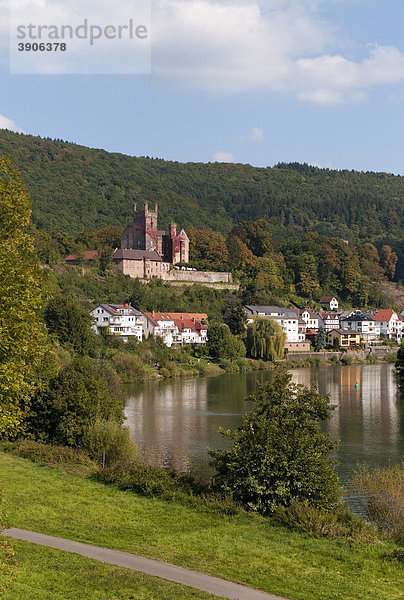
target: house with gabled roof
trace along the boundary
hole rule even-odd
[[[108,335],[120,336],[125,341],[135,338],[140,342],[143,340],[143,330],[145,322],[145,318],[143,314],[128,304],[100,304],[90,312],[94,321],[92,328],[97,334],[104,333]]]
[[[395,339],[399,343],[401,340],[403,329],[403,322],[398,314],[394,310],[390,309],[380,309],[373,315],[373,319],[380,325],[380,334],[383,335],[389,339]]]
[[[320,326],[323,326],[322,320],[319,314],[309,307],[303,309],[299,309],[298,313],[304,322],[305,321],[307,328],[310,329],[318,330]]]
[[[330,311],[334,311],[338,310],[339,305],[338,301],[335,297],[331,296],[324,296],[320,301],[321,306],[326,309]]]

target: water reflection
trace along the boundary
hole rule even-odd
[[[181,471],[189,471],[206,478],[210,473],[207,447],[214,449],[225,448],[228,442],[219,435],[218,428],[235,428],[240,422],[242,415],[249,407],[244,398],[257,390],[258,384],[272,377],[271,371],[172,381],[151,382],[136,387],[128,386],[128,398],[126,408],[127,423],[134,438],[143,450],[146,460],[152,464],[171,466]],[[293,382],[306,385],[317,384],[321,393],[330,395],[331,403],[336,406],[331,421],[323,426],[334,439],[341,440],[336,456],[340,464],[338,468],[343,479],[347,480],[357,463],[365,461],[374,464],[384,464],[400,460],[404,454],[403,405],[398,395],[392,365],[355,365],[344,367],[324,367],[292,371]]]

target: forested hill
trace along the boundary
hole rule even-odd
[[[160,226],[165,227],[172,218],[185,227],[192,225],[226,231],[236,222],[267,217],[276,236],[281,239],[310,230],[347,239],[391,243],[401,255],[404,237],[404,177],[381,173],[363,173],[351,171],[335,171],[296,164],[280,164],[271,168],[256,168],[243,164],[195,163],[184,164],[156,159],[132,157],[84,147],[69,143],[14,133],[6,130],[0,130],[0,153],[10,155],[21,172],[33,200],[33,218],[38,228],[50,231],[77,233],[85,229],[96,229],[110,224],[123,225],[130,219],[135,201],[159,202]]]

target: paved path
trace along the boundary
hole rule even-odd
[[[3,535],[10,537],[61,550],[74,553],[107,563],[141,572],[210,593],[220,597],[232,600],[286,600],[276,596],[238,584],[187,569],[124,552],[104,548],[66,539],[15,528],[4,530]]]

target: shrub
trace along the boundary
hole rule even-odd
[[[86,358],[76,359],[51,380],[47,389],[41,390],[33,399],[27,421],[27,429],[37,440],[71,446],[80,446],[85,430],[98,418],[106,419],[113,418],[117,420],[122,420],[123,401],[120,395],[120,385],[118,377],[110,365],[104,361],[97,361]]]
[[[289,507],[278,507],[275,512],[271,520],[274,524],[281,525],[286,527],[309,535],[313,537],[327,537],[335,539],[343,538],[352,541],[373,541],[378,537],[375,529],[343,506],[331,511],[315,508],[293,500]]]
[[[327,454],[335,445],[327,434],[320,432],[319,423],[330,418],[332,409],[327,396],[321,396],[315,387],[311,389],[291,383],[291,375],[282,369],[277,369],[273,380],[260,386],[258,394],[249,398],[255,402],[254,410],[244,416],[240,426],[234,431],[222,431],[223,435],[232,440],[232,448],[222,451],[211,451],[212,463],[216,470],[215,484],[222,493],[231,495],[249,509],[265,514],[270,514],[279,506],[288,506],[294,499],[319,508],[329,509],[339,505],[341,493],[338,477]]]
[[[87,451],[90,457],[100,465],[109,466],[119,461],[125,461],[135,458],[137,454],[137,447],[134,441],[131,439],[129,430],[116,421],[97,419],[86,431],[83,438],[83,446]]]
[[[398,543],[404,546],[404,462],[400,465],[393,465],[371,469],[367,466],[360,467],[354,474],[354,486],[363,497],[366,513],[369,521],[375,525],[389,537]]]
[[[28,459],[35,463],[43,465],[55,465],[62,466],[68,470],[78,473],[91,473],[96,470],[96,466],[85,452],[79,449],[62,446],[44,444],[28,439],[26,439],[15,443],[4,449],[23,458]]]
[[[118,351],[112,357],[112,362],[117,373],[120,375],[124,382],[131,382],[144,379],[145,375],[145,367],[140,357],[129,353]]]
[[[342,364],[342,365],[349,366],[347,365],[352,365],[353,361],[353,357],[352,356],[348,354],[344,354],[341,358],[340,360]]]

